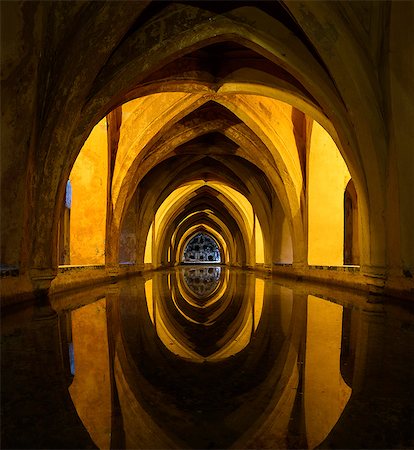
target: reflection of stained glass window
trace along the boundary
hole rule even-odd
[[[70,371],[73,376],[75,373],[75,362],[74,357],[73,342],[70,342],[68,345],[69,355],[70,367]]]
[[[188,288],[195,294],[199,297],[207,297],[213,293],[217,288],[219,284],[220,280],[221,272],[221,267],[220,266],[216,267],[207,269],[191,269],[189,270],[185,269],[184,274],[184,280]]]
[[[220,263],[221,261],[220,251],[217,243],[213,237],[205,233],[198,233],[189,240],[185,248],[182,261],[185,263],[204,263],[202,262]]]

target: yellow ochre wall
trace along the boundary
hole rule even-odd
[[[308,265],[343,265],[344,216],[344,192],[350,177],[348,169],[336,145],[328,133],[318,123],[314,121],[312,132],[308,161]]]
[[[111,389],[109,376],[109,352],[107,330],[106,299],[101,299],[94,303],[75,310],[71,313],[75,368],[75,375],[74,380],[69,389],[70,394],[79,416],[94,442],[101,449],[109,449],[111,440]]]
[[[343,307],[339,305],[308,295],[308,304],[305,370],[305,417],[308,448],[313,449],[324,440],[338,420],[351,394],[351,389],[344,381],[340,372],[340,363]]]
[[[70,264],[74,265],[97,264],[105,264],[105,256],[106,220],[107,196],[108,160],[108,151],[106,118],[103,118],[93,129],[85,143],[73,167],[70,177],[72,188],[72,199],[70,233]]]

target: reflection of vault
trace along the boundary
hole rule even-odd
[[[177,277],[169,278],[171,294],[167,294],[165,290],[159,283],[161,279],[154,278],[155,284],[147,281],[146,290],[147,306],[158,337],[169,350],[182,358],[196,362],[211,361],[217,361],[240,352],[249,342],[260,321],[263,299],[263,291],[246,289],[242,292],[235,289],[240,283],[240,275],[225,274],[217,289],[208,298],[203,301],[191,294],[185,284],[182,274],[177,273]]]
[[[259,279],[243,271],[233,271],[228,280],[227,291],[247,297],[255,296],[254,308],[247,308],[254,321],[253,337],[238,351],[224,343],[223,352],[202,358],[194,349],[186,346],[185,339],[191,343],[191,334],[201,331],[184,325],[190,318],[175,310],[179,292],[173,303],[166,301],[172,290],[176,293],[181,275],[168,272],[159,272],[146,283],[151,283],[151,289],[146,287],[148,309],[137,307],[137,296],[127,290],[121,302],[116,302],[122,331],[116,347],[115,376],[122,409],[128,416],[128,423],[145,421],[152,427],[160,426],[162,431],[156,435],[159,439],[170,431],[174,439],[183,439],[191,449],[203,447],[193,442],[188,430],[201,422],[206,435],[211,438],[218,421],[232,424],[231,431],[224,427],[226,435],[219,448],[255,448],[258,442],[268,442],[268,447],[288,448],[286,441],[291,435],[291,425],[295,427],[294,437],[302,440],[301,448],[314,448],[321,443],[337,421],[349,398],[350,390],[342,378],[340,365],[342,361],[341,344],[347,337],[343,335],[343,309],[340,305],[300,293],[293,293],[290,289]],[[133,439],[135,428],[126,427],[126,433],[131,433],[128,439]],[[148,298],[153,286],[154,302]],[[232,337],[237,341],[243,337],[237,334]],[[136,437],[138,445],[142,440],[140,435]],[[305,420],[307,428],[300,428]],[[167,315],[172,321],[164,322]],[[225,300],[228,307],[233,302]],[[170,337],[178,341],[169,342]]]

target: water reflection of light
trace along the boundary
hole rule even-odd
[[[93,440],[99,448],[110,448],[111,422],[112,408],[110,378],[109,380],[110,364],[106,309],[106,299],[104,298],[71,312],[74,361],[76,372],[69,390],[78,414]]]
[[[150,448],[156,441],[159,448],[205,448],[212,436],[216,436],[216,448],[288,448],[289,439],[297,439],[296,444],[302,448],[314,448],[323,442],[339,419],[350,397],[351,390],[341,375],[344,307],[303,293],[296,294],[290,289],[243,271],[231,271],[218,267],[211,269],[198,267],[196,272],[189,268],[166,272],[155,272],[152,277],[125,291],[118,303],[112,303],[113,318],[118,317],[120,333],[115,339],[114,375],[122,414],[126,448]],[[96,341],[105,342],[101,332],[107,332],[103,301],[79,309],[74,313],[73,330],[77,374],[70,390],[80,417],[98,445],[108,437],[107,422],[109,411],[98,420],[85,414],[85,406],[94,411],[99,410],[103,397],[88,386],[91,378],[107,380],[107,348],[101,347],[99,359],[93,358],[88,362],[89,349]],[[206,298],[188,288],[197,276],[214,286],[205,289]],[[200,436],[190,436],[192,429],[202,429]],[[146,304],[140,302],[145,294]],[[349,352],[354,352],[352,341]],[[81,341],[80,330],[85,334]],[[88,342],[88,349],[81,347]]]
[[[351,394],[351,389],[344,381],[340,372],[340,364],[343,306],[309,295],[308,302],[304,389],[304,397],[305,407],[308,413],[306,417],[307,440],[310,448],[314,448],[323,441],[339,418]]]
[[[71,343],[68,343],[68,351],[69,355],[70,371],[71,375],[75,375],[75,363],[73,347],[73,342],[69,342]]]
[[[168,275],[168,283],[173,302],[177,303],[177,298],[182,299],[181,303],[190,305],[197,309],[201,309],[206,310],[211,307],[214,303],[221,300],[228,289],[229,275],[229,271],[216,266],[211,267],[205,266],[201,268],[190,268],[182,267],[173,274]],[[202,284],[205,286],[204,291],[204,295],[196,294],[195,290],[190,289],[189,282],[195,281],[198,277],[198,283],[192,283],[198,285]],[[171,281],[172,277],[175,280]]]
[[[190,293],[196,296],[196,298],[204,299],[213,294],[215,290],[219,287],[221,276],[221,267],[216,267],[200,268],[198,267],[189,269],[185,268],[182,272],[185,283]]]
[[[264,291],[264,281],[247,274],[236,274],[230,277],[229,271],[216,266],[183,268],[165,278],[155,275],[154,280],[146,280],[145,291],[149,316],[161,341],[169,351],[183,358],[198,362],[223,360],[238,353],[249,344],[259,324],[263,307]],[[198,336],[203,336],[202,343]]]

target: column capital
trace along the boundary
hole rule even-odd
[[[49,290],[51,283],[56,276],[58,271],[56,266],[56,268],[33,268],[29,270],[29,276],[32,282],[34,292],[39,291]]]

